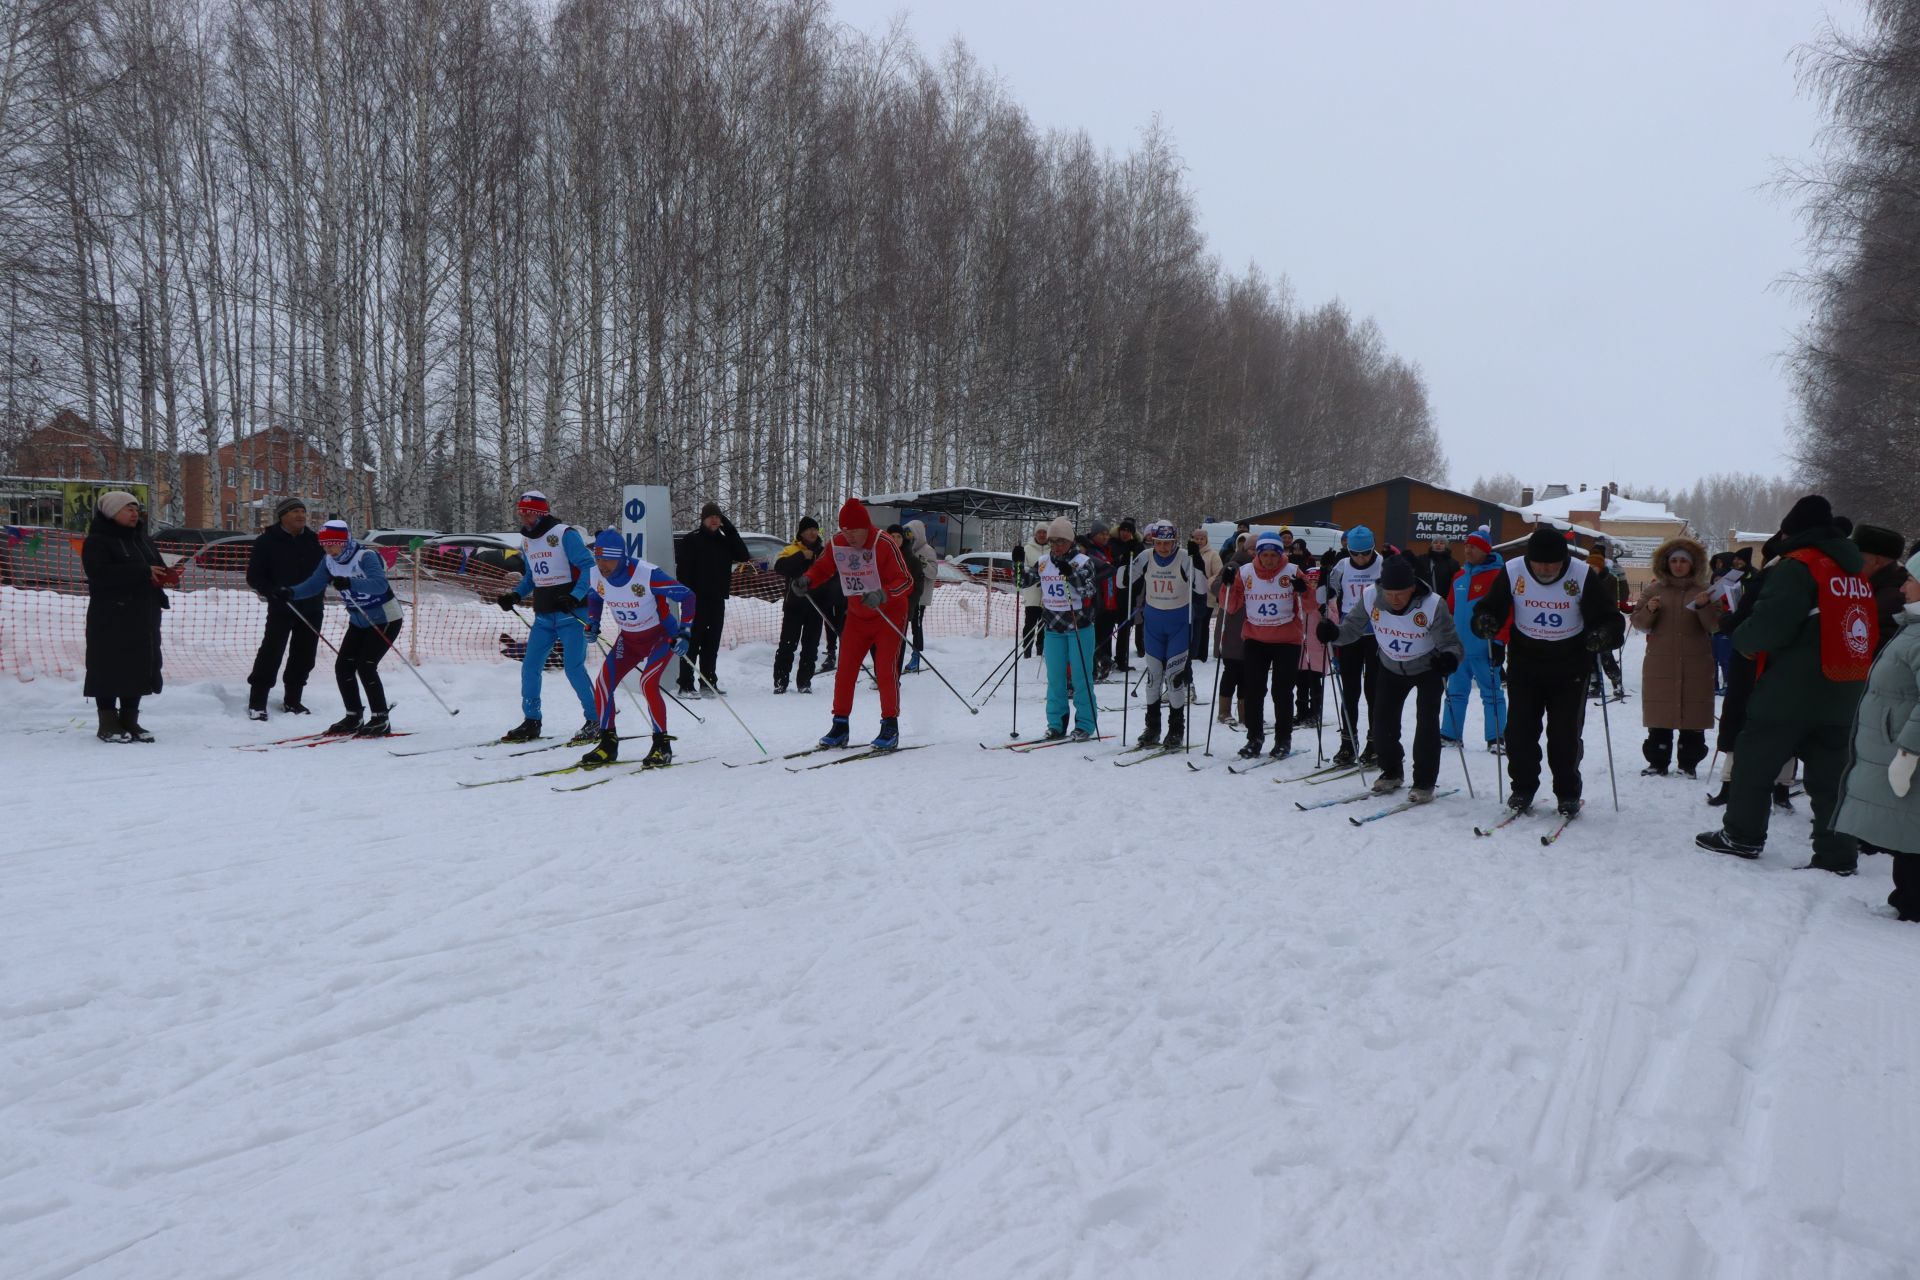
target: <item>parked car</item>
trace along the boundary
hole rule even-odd
[[[156,531],[151,535],[156,544],[204,545],[225,540],[236,535],[236,530],[179,526],[167,526]]]
[[[255,534],[235,534],[230,531],[194,549],[181,566],[180,585],[182,589],[222,588],[231,589],[246,589],[245,576],[251,556]],[[162,546],[163,554],[172,554],[171,549]]]
[[[473,564],[484,565],[500,574],[517,576],[522,572],[521,549],[517,538],[488,534],[449,534],[430,539],[422,549],[422,567],[437,575],[454,576],[471,573]]]
[[[937,564],[936,582],[942,584],[953,584],[976,585],[983,579],[952,561],[942,561]]]
[[[378,546],[392,546],[407,547],[416,537],[429,541],[448,536],[444,531],[420,528],[373,529],[363,541],[367,544]]]
[[[1010,553],[993,551],[974,551],[960,554],[952,558],[950,562],[968,573],[973,581],[989,581],[1000,583],[1010,583],[1013,579],[1013,563]]]
[[[1288,525],[1295,538],[1306,540],[1311,552],[1317,557],[1330,548],[1338,549],[1344,531],[1335,526],[1303,524]],[[1236,527],[1233,522],[1220,521],[1205,524],[1211,547],[1225,556],[1232,544]],[[1270,530],[1278,532],[1280,525],[1256,525],[1250,527],[1250,532],[1257,537],[1260,533]]]

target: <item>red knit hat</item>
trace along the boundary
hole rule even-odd
[[[871,516],[864,504],[853,498],[849,498],[840,509],[838,516],[838,524],[841,529],[863,529],[872,531],[875,527]]]
[[[544,515],[550,513],[550,503],[545,494],[537,490],[528,490],[521,494],[517,503],[517,511],[523,515]]]
[[[316,532],[316,539],[323,544],[334,543],[344,543],[350,540],[350,531],[348,525],[342,520],[335,519],[325,522]]]
[[[1482,527],[1469,534],[1465,541],[1470,546],[1475,546],[1481,549],[1484,553],[1491,554],[1493,549],[1490,539],[1489,532],[1486,528]]]

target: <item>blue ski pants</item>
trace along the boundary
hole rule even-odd
[[[1445,711],[1441,731],[1443,737],[1456,740],[1463,738],[1469,696],[1476,685],[1479,690],[1483,713],[1485,737],[1489,743],[1504,736],[1507,719],[1507,703],[1499,672],[1492,665],[1486,642],[1471,636],[1465,643],[1465,653],[1459,666],[1447,680]]]
[[[1097,651],[1094,626],[1088,625],[1071,632],[1046,631],[1043,636],[1043,653],[1048,676],[1047,716],[1049,728],[1065,731],[1071,683],[1075,725],[1098,737],[1097,710],[1094,699],[1093,665]]]
[[[576,614],[541,613],[535,615],[522,661],[521,683],[523,716],[530,719],[542,719],[542,677],[547,656],[556,642],[561,645],[564,672],[580,701],[584,721],[597,721],[593,684],[584,667],[587,645],[584,618]]]

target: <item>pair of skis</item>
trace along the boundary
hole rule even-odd
[[[1227,772],[1236,775],[1243,775],[1264,767],[1305,754],[1304,749],[1290,749],[1279,755],[1266,755],[1248,760],[1237,766],[1233,764],[1227,765]]]
[[[1449,788],[1435,793],[1431,800],[1417,803],[1410,799],[1406,799],[1363,817],[1349,817],[1349,823],[1358,827],[1418,808],[1423,808],[1435,801],[1457,794],[1460,788]],[[1310,804],[1296,801],[1296,808],[1304,812],[1347,805],[1392,794],[1368,791]]]
[[[981,749],[990,751],[1007,750],[1022,754],[1068,745],[1087,745],[1092,743],[1110,740],[1114,735],[1109,734],[1077,740],[1070,737],[1030,739],[999,744],[979,743]]]
[[[390,732],[374,738],[361,738],[355,733],[330,733],[324,731],[311,734],[257,744],[240,744],[235,749],[257,752],[281,749],[312,748],[347,741],[374,741],[411,736],[411,732]]]
[[[1497,822],[1486,828],[1476,826],[1474,830],[1477,837],[1489,837],[1524,817],[1530,816],[1534,813],[1530,806],[1526,809],[1511,809]],[[1539,837],[1542,847],[1551,847],[1578,816],[1581,810],[1577,808],[1572,814],[1553,813],[1556,821],[1549,833]]]

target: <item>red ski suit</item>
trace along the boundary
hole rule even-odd
[[[832,712],[835,717],[849,717],[863,659],[871,654],[884,718],[899,716],[899,683],[898,656],[909,611],[912,582],[897,544],[873,528],[870,516],[862,505],[849,500],[840,515],[841,530],[830,540],[827,550],[804,575],[811,585],[817,587],[839,572],[832,548],[852,546],[843,533],[847,527],[865,527],[868,531],[866,546],[873,549],[881,587],[887,598],[880,612],[873,610],[854,590],[846,590],[848,608],[835,675]]]

